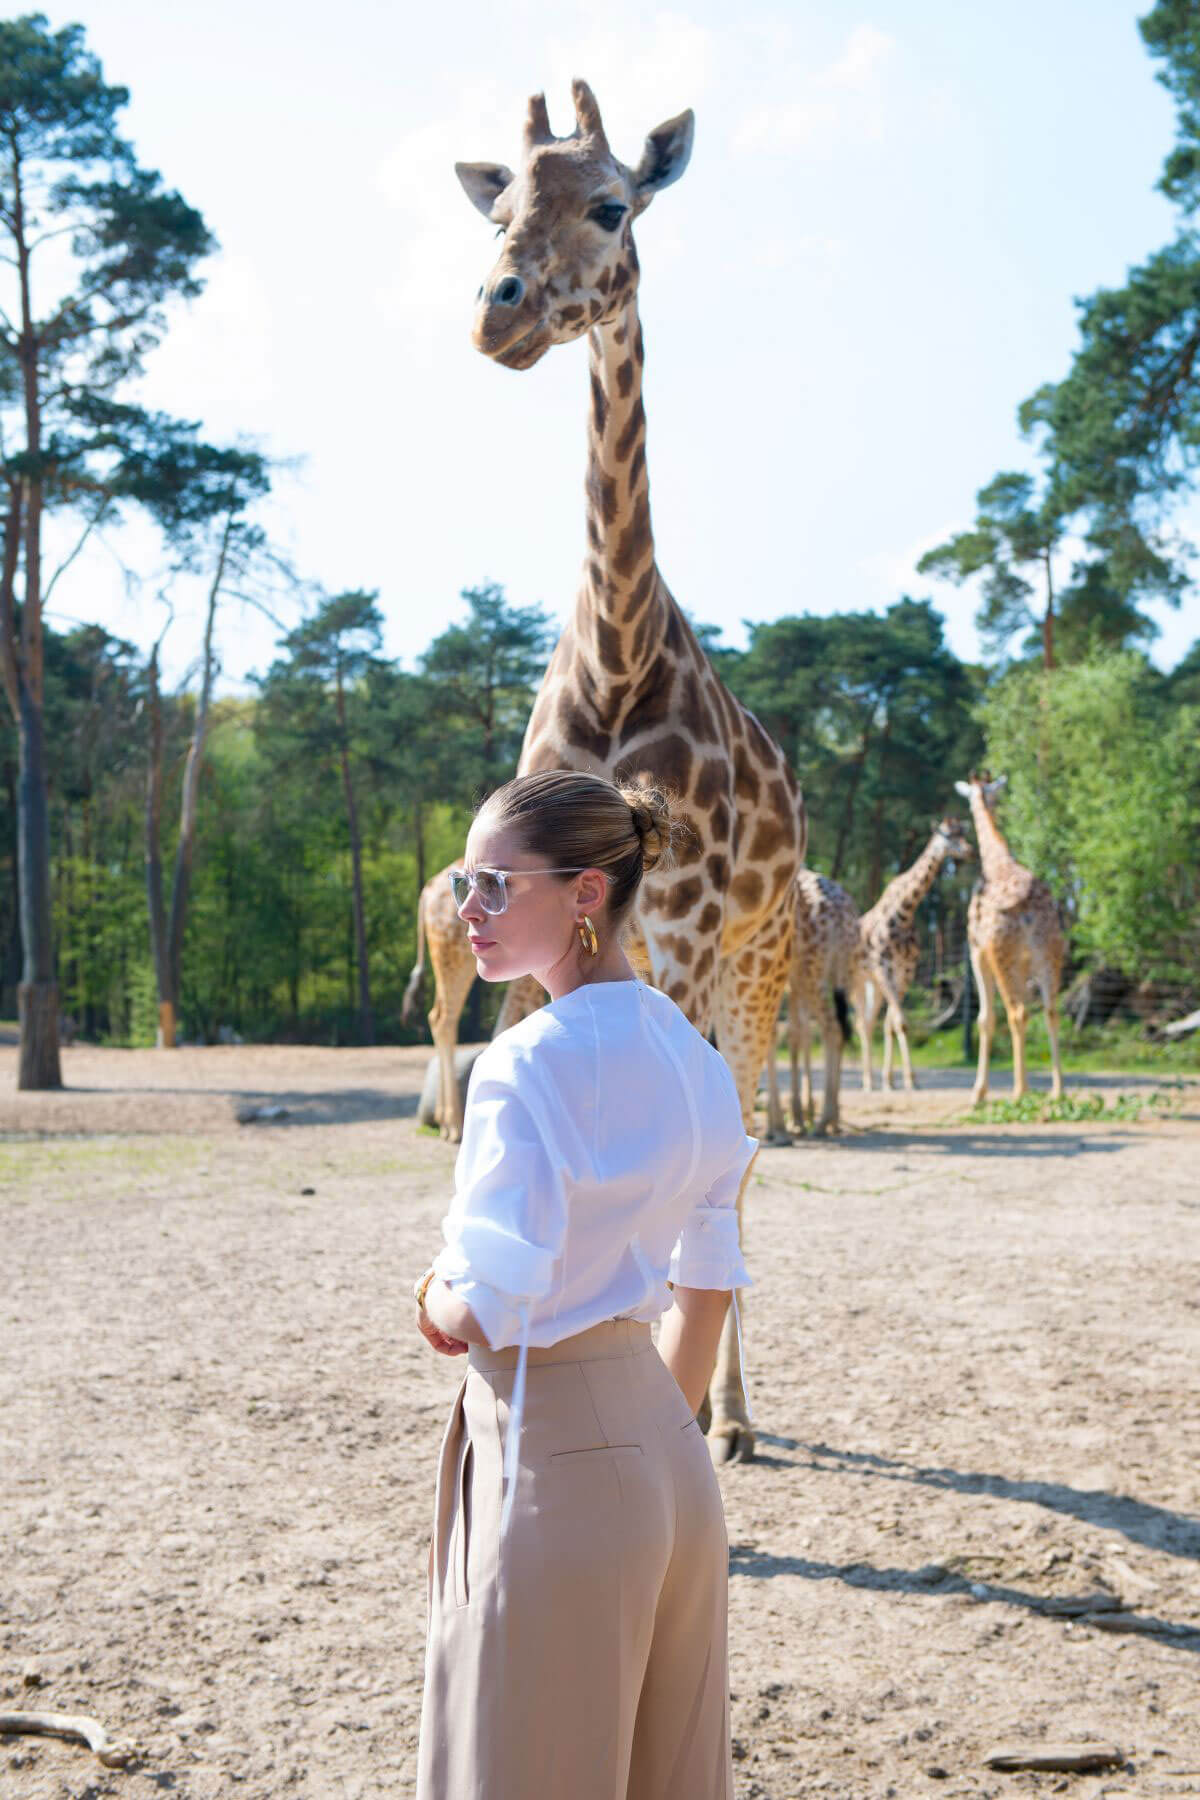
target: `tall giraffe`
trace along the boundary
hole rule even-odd
[[[1048,885],[1015,859],[993,816],[990,803],[1007,782],[1004,776],[992,781],[986,772],[955,783],[957,791],[969,799],[980,855],[982,879],[971,898],[968,910],[968,943],[979,996],[979,1056],[972,1104],[979,1105],[986,1096],[991,1045],[995,1027],[995,990],[998,986],[1005,1008],[1012,1038],[1014,1099],[1027,1092],[1025,1043],[1027,1024],[1026,994],[1031,978],[1039,990],[1045,1011],[1052,1058],[1052,1097],[1061,1097],[1063,1087],[1058,1038],[1058,998],[1065,944],[1057,909]]]
[[[914,926],[915,915],[948,856],[960,861],[974,854],[960,822],[948,816],[935,825],[931,839],[913,864],[893,879],[875,905],[862,918],[856,996],[864,1091],[872,1091],[871,1053],[874,1027],[881,1005],[886,1004],[881,1088],[892,1087],[894,1039],[899,1041],[905,1089],[912,1092],[915,1083],[902,1005],[918,965],[921,948]]]
[[[543,94],[529,100],[520,171],[490,163],[459,164],[456,171],[469,198],[504,236],[499,259],[481,288],[472,339],[483,353],[513,370],[528,370],[554,345],[588,335],[590,390],[586,500],[587,552],[574,614],[558,642],[530,716],[519,771],[565,766],[616,777],[648,777],[677,795],[688,830],[672,870],[652,872],[644,882],[636,919],[654,980],[704,1033],[712,1029],[738,1085],[747,1125],[787,975],[793,927],[788,895],[803,854],[798,785],[779,747],[720,682],[658,571],[650,518],[643,388],[644,348],[637,303],[639,268],[631,226],[657,193],[682,176],[690,155],[695,121],[690,110],[651,131],[636,169],[623,165],[610,151],[595,98],[584,81],[572,83],[577,127],[567,139],[552,135]],[[711,1388],[710,1448],[717,1462],[753,1455],[732,1316],[727,1317]],[[527,1001],[515,983],[505,1002],[509,1014]]]
[[[847,998],[856,988],[859,951],[859,913],[848,893],[836,881],[803,868],[795,882],[795,941],[788,983],[788,1036],[791,1076],[791,1112],[793,1127],[802,1130],[811,1126],[817,1136],[838,1130],[840,1122],[840,1089],[842,1056],[849,1033]],[[811,1073],[811,1034],[814,1021],[820,1025],[824,1062],[824,1082],[821,1120],[815,1123]],[[773,1132],[783,1128],[775,1049],[773,1042],[767,1060],[768,1119]],[[803,1085],[798,1083],[798,1045],[803,1059]]]

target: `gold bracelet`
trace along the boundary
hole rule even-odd
[[[424,1312],[427,1292],[429,1287],[436,1276],[436,1271],[431,1265],[414,1285],[413,1291],[418,1309]]]

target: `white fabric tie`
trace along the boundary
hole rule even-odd
[[[505,1538],[514,1509],[519,1467],[519,1442],[524,1408],[530,1328],[528,1303],[520,1306],[521,1329],[518,1357],[510,1407],[503,1471],[505,1491],[500,1524],[501,1541]]]

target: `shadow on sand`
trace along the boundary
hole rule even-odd
[[[842,1451],[823,1444],[806,1445],[790,1438],[761,1434],[760,1443],[803,1453],[797,1459],[763,1456],[766,1466],[804,1467],[824,1474],[894,1482],[970,1495],[981,1495],[1038,1506],[1117,1533],[1144,1547],[1179,1557],[1200,1561],[1200,1518],[1102,1490],[1080,1490],[1058,1482],[1020,1481],[998,1475],[964,1472],[945,1467],[916,1467],[873,1453]]]
[[[73,1083],[62,1092],[72,1095],[87,1094],[115,1099],[141,1099],[151,1108],[159,1096],[230,1099],[234,1116],[248,1128],[344,1125],[411,1118],[417,1114],[419,1096],[370,1088],[312,1091],[241,1088],[213,1088],[201,1086],[147,1087],[92,1087]]]

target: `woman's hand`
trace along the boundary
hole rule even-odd
[[[468,1343],[443,1331],[433,1322],[425,1308],[418,1306],[416,1310],[418,1329],[434,1350],[443,1355],[452,1356],[464,1354],[468,1349]]]

